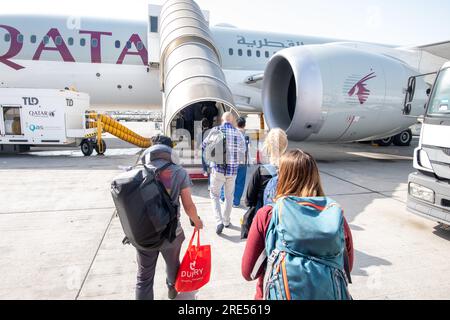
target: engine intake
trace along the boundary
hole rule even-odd
[[[263,86],[263,109],[269,126],[273,128],[278,127],[286,131],[289,137],[294,137],[298,140],[305,140],[313,133],[319,132],[323,122],[321,117],[321,113],[323,90],[321,70],[309,52],[300,47],[288,50],[283,50],[273,57],[266,68]]]

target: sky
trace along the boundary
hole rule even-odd
[[[450,1],[444,0],[298,0],[196,0],[202,9],[210,11],[211,24],[227,23],[245,29],[328,37],[343,39],[409,46],[440,42],[450,40]],[[162,4],[164,0],[45,0],[0,0],[0,14],[27,13],[81,16],[96,16],[105,18],[143,20],[147,20],[147,3]]]

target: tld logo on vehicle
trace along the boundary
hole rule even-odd
[[[346,83],[345,88],[346,91],[351,86],[347,93],[349,97],[357,96],[360,106],[367,102],[371,92],[367,87],[368,85],[367,83],[368,81],[377,77],[375,72],[372,72],[361,78],[358,76],[354,76],[350,77]]]
[[[44,130],[44,127],[41,125],[36,125],[32,124],[28,126],[29,130],[33,132],[40,130]]]
[[[39,99],[34,97],[24,97],[22,98],[24,102],[25,107],[26,106],[35,106],[39,104]]]
[[[48,118],[53,117],[51,118],[55,117],[55,112],[57,111],[45,111],[38,110],[34,111],[29,111],[29,115],[33,117],[44,118]]]
[[[74,102],[73,99],[66,99],[66,103],[68,107],[73,107],[74,106]]]

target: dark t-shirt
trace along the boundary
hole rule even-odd
[[[180,195],[182,190],[192,187],[192,183],[188,174],[186,170],[180,166],[172,163],[169,167],[161,172],[159,177],[161,181],[170,195],[172,200],[178,207],[178,225],[176,233],[178,237],[183,231],[180,221]],[[150,165],[156,168],[160,168],[167,164],[168,161],[161,159],[150,161]]]

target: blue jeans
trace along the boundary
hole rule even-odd
[[[244,192],[246,179],[247,171],[247,166],[245,165],[240,165],[238,169],[235,185],[235,187],[233,203],[234,206],[238,206],[240,205],[242,196]],[[225,201],[224,190],[222,187],[221,194],[221,198],[222,202]]]

